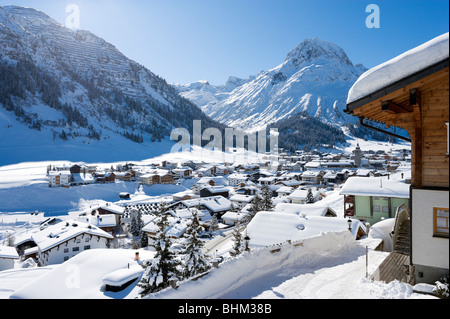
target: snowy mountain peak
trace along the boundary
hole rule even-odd
[[[286,119],[299,112],[306,112],[324,122],[339,124],[355,121],[342,112],[349,88],[366,69],[361,65],[353,65],[342,48],[332,43],[315,38],[304,40],[287,54],[285,61],[270,70],[263,71],[244,80],[231,76],[224,86],[214,86],[215,90],[201,90],[191,89],[186,85],[177,87],[180,94],[200,106],[205,113],[218,121],[227,125],[251,131],[263,128],[282,119]]]
[[[317,62],[330,61],[337,62],[352,66],[353,65],[347,56],[344,50],[338,46],[332,43],[321,40],[317,38],[312,39],[306,39],[303,41],[296,47],[289,52],[286,58],[286,62],[292,62],[296,67],[300,67],[303,63],[312,63]]]

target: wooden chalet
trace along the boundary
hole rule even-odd
[[[376,67],[362,75],[350,90],[346,112],[358,117],[362,125],[382,132],[386,131],[366,122],[368,120],[385,124],[387,128],[392,126],[402,128],[408,132],[409,137],[403,137],[387,132],[391,135],[411,142],[412,160],[409,221],[410,243],[409,271],[413,280],[418,283],[422,282],[433,283],[449,273],[449,34],[447,33],[428,42]]]

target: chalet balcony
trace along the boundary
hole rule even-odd
[[[350,207],[346,209],[345,208],[344,217],[350,217],[354,216],[355,213],[354,208],[355,207]]]
[[[348,196],[345,196],[344,199],[344,203],[349,204],[354,204],[355,202],[355,197],[352,195]]]

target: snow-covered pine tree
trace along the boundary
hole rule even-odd
[[[185,257],[183,263],[184,268],[183,273],[184,278],[188,278],[204,272],[211,268],[211,264],[203,253],[201,248],[203,247],[203,242],[198,239],[198,234],[202,231],[203,227],[199,223],[198,215],[196,210],[192,210],[192,219],[188,226],[188,228],[186,231],[186,240]]]
[[[156,238],[153,242],[151,246],[155,249],[156,253],[153,259],[149,260],[145,264],[146,269],[142,278],[138,284],[142,289],[140,293],[143,296],[163,289],[169,286],[171,279],[175,278],[179,279],[181,275],[177,267],[179,263],[175,258],[175,256],[171,249],[171,240],[166,235],[166,231],[169,226],[165,205],[162,202],[160,209],[157,225],[158,229],[156,234]]]
[[[218,230],[218,220],[216,215],[214,214],[213,213],[211,220],[210,229],[209,227],[210,233],[212,233]]]
[[[233,231],[233,246],[229,253],[232,257],[236,257],[238,255],[242,253],[242,236],[239,230],[239,224],[237,224]]]
[[[133,236],[138,236],[139,234],[137,218],[134,215],[131,220],[130,231]]]
[[[308,188],[306,199],[306,203],[309,204],[315,203],[314,202],[314,197],[312,191],[312,189],[310,188]]]
[[[271,199],[270,189],[266,186],[264,186],[264,187],[262,190],[262,194],[263,196],[261,204],[263,210],[266,211],[271,211],[274,207],[273,203]]]
[[[259,195],[257,193],[254,198],[251,207],[251,216],[254,217],[258,212],[263,210],[262,203],[262,201]]]

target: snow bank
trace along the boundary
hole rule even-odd
[[[409,198],[410,185],[402,181],[398,180],[387,179],[382,177],[350,177],[344,184],[339,195],[371,196],[389,197],[402,198]]]
[[[117,281],[119,272],[113,276],[114,272],[128,268],[128,264],[135,264],[134,259],[135,251],[124,249],[92,249],[80,253],[64,263],[57,266],[44,275],[25,285],[13,293],[9,298],[18,299],[81,299],[114,298],[119,295],[124,299],[124,292],[116,293],[104,292],[103,286],[104,284],[103,279],[109,275]],[[145,259],[152,258],[154,253],[142,250],[140,252],[141,258]],[[130,289],[134,288],[130,285]]]
[[[250,254],[246,252],[236,258],[223,262],[218,269],[213,269],[209,275],[198,280],[181,284],[177,290],[169,289],[146,297],[151,298],[188,299],[242,299],[253,298],[263,291],[283,282],[288,279],[304,273],[308,273],[316,269],[328,266],[335,265],[357,259],[365,250],[362,246],[358,245],[349,232],[345,231],[340,233],[331,233],[321,236],[308,239],[303,242],[303,246],[296,247],[288,245],[284,245],[279,252],[272,254],[268,248],[253,249]]]
[[[348,95],[347,104],[351,103],[400,80],[406,77],[444,60],[449,58],[449,34],[448,32],[431,40],[390,60],[367,71],[358,79],[350,90]]]

